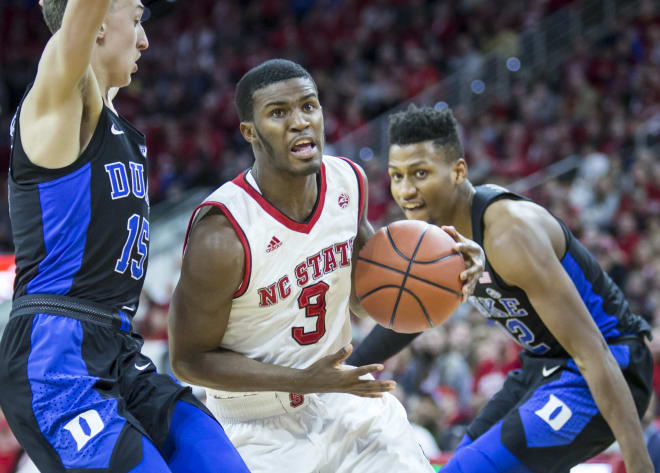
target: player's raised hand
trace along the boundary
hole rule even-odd
[[[392,391],[396,386],[396,382],[391,380],[361,379],[362,376],[383,370],[383,364],[372,364],[354,368],[346,367],[343,363],[353,350],[352,345],[347,345],[334,354],[322,358],[305,370],[305,388],[301,393],[339,392],[352,394],[363,397],[377,398],[382,397],[382,393]]]
[[[460,274],[460,278],[464,283],[462,289],[462,299],[464,303],[473,292],[480,277],[485,268],[485,255],[483,249],[475,242],[466,238],[462,235],[452,226],[442,226],[441,228],[449,234],[457,243],[456,248],[462,255],[465,262],[466,270]]]

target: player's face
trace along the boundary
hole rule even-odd
[[[324,142],[324,124],[322,110],[315,85],[308,78],[294,78],[272,84],[255,92],[253,97],[254,121],[246,125],[253,128],[247,132],[253,137],[248,140],[252,143],[257,159],[267,159],[266,166],[295,175],[309,175],[318,171],[321,164]]]
[[[459,184],[463,182],[465,176],[457,169],[457,165],[461,160],[452,163],[446,159],[444,147],[436,147],[431,140],[405,145],[391,145],[389,152],[388,170],[391,180],[390,186],[392,195],[396,202],[400,206],[407,218],[426,221],[439,225],[452,224],[453,212],[457,195],[456,190]]]
[[[141,20],[144,12],[144,7],[140,0],[115,0],[105,18],[103,24],[104,28],[102,37],[98,46],[100,57],[108,76],[107,81],[109,86],[122,87],[130,83],[132,74],[136,72],[138,68],[137,63],[143,50],[147,49],[149,45]]]

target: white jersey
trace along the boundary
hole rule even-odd
[[[261,362],[296,368],[306,368],[324,356],[334,353],[351,341],[349,302],[351,286],[351,260],[353,244],[358,228],[365,196],[363,179],[356,165],[345,159],[324,155],[320,172],[320,190],[313,213],[306,223],[294,222],[264,199],[249,171],[245,171],[232,181],[224,184],[208,197],[193,214],[192,222],[199,218],[200,212],[215,206],[220,208],[232,224],[243,245],[246,259],[244,280],[234,296],[227,328],[221,346]]]

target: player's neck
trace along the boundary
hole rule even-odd
[[[315,206],[319,192],[318,177],[319,173],[302,176],[297,176],[280,172],[274,172],[258,167],[256,164],[250,171],[255,179],[264,198],[288,217],[296,221],[303,222],[310,216]]]
[[[111,86],[109,81],[110,76],[108,72],[93,60],[92,63],[92,68],[99,90],[102,95],[102,99],[104,103],[113,113],[118,114],[113,105],[113,101],[119,90],[119,87]]]
[[[454,214],[452,218],[452,224],[457,230],[460,233],[469,239],[473,238],[471,211],[472,202],[476,191],[469,181],[466,180],[459,188],[458,191]]]

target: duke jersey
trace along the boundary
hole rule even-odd
[[[636,334],[650,332],[650,326],[640,317],[631,313],[628,304],[619,288],[601,268],[596,260],[572,234],[561,220],[557,219],[565,235],[566,251],[560,262],[573,282],[585,305],[606,340],[612,340],[624,335]],[[565,356],[566,352],[545,325],[521,288],[510,286],[503,282],[491,266],[486,255],[485,270],[470,299],[471,303],[489,319],[501,324],[514,339],[526,350],[532,354],[550,356]],[[525,200],[523,196],[516,195],[501,187],[490,185],[477,186],[471,209],[471,216],[474,241],[483,246],[483,216],[488,206],[499,199]]]
[[[63,295],[108,305],[134,315],[146,270],[149,236],[149,210],[145,137],[127,121],[104,106],[89,145],[75,162],[61,169],[49,169],[34,165],[28,158],[21,143],[18,111],[12,122],[11,131],[12,146],[9,175],[9,204],[16,254],[15,298],[28,294],[50,294]]]
[[[351,255],[364,203],[364,183],[356,164],[341,158],[324,155],[317,179],[319,192],[313,212],[305,222],[296,222],[279,211],[262,196],[249,170],[219,188],[200,205],[191,218],[191,224],[212,206],[219,208],[232,224],[243,246],[245,254],[245,271],[242,283],[234,296],[227,328],[221,346],[261,362],[296,368],[306,368],[324,356],[334,353],[350,342],[349,301],[351,286]]]

